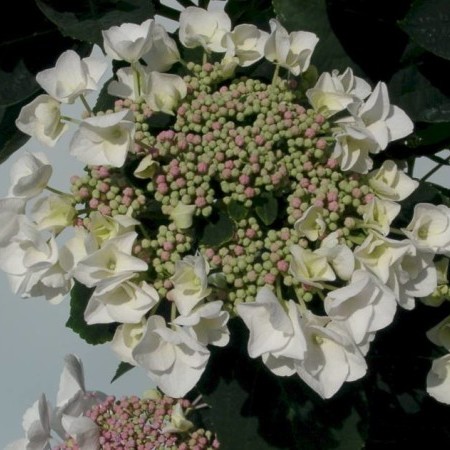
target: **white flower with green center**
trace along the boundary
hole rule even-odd
[[[122,167],[127,157],[129,151],[133,150],[135,128],[132,111],[124,110],[119,112],[95,117],[90,117],[82,121],[78,129],[75,133],[70,144],[70,153],[83,163],[90,165],[105,165],[115,167]]]
[[[347,68],[341,75],[335,70],[331,73],[325,72],[320,76],[314,87],[306,91],[306,95],[312,107],[318,112],[327,117],[329,117],[345,109],[353,102],[366,98],[371,92],[370,86],[361,78],[354,76],[351,69]]]
[[[433,361],[432,366],[428,374],[426,382],[427,386],[426,390],[431,396],[441,403],[450,404],[450,354],[447,354]]]
[[[170,294],[172,299],[175,303],[178,310],[184,316],[188,315],[197,304],[211,293],[211,288],[208,287],[208,281],[207,277],[209,272],[209,265],[203,255],[199,254],[194,256],[190,255],[186,256],[181,260],[177,261],[175,265],[175,272],[171,279],[174,287]]]
[[[415,206],[412,220],[406,228],[402,230],[405,234],[413,243],[416,247],[426,252],[431,252],[437,254],[443,254],[450,257],[450,208],[444,205],[436,205],[425,203],[420,203]]]
[[[379,169],[369,173],[369,184],[372,188],[378,197],[388,200],[397,201],[402,201],[412,194],[419,184],[419,182],[412,179],[397,167],[397,166],[392,160],[386,160]]]
[[[290,71],[293,75],[297,76],[304,72],[308,69],[313,51],[319,40],[315,34],[310,32],[300,31],[290,33],[275,19],[270,20],[271,33],[265,44],[264,52],[266,59]]]
[[[227,50],[225,57],[225,60],[230,60],[231,58],[236,57],[239,66],[246,67],[260,60],[264,55],[264,48],[269,35],[268,33],[258,29],[255,25],[247,24],[240,24],[233,29],[233,31],[226,34],[223,39],[223,43]]]
[[[147,70],[153,71],[164,72],[168,71],[176,62],[180,61],[180,54],[175,41],[170,37],[165,29],[162,25],[155,23],[152,30],[152,40],[153,44],[150,50],[141,57],[145,62],[147,66]]]
[[[147,319],[143,318],[137,323],[126,323],[118,326],[111,342],[111,348],[120,360],[135,366],[137,363],[132,354],[133,350],[142,339],[144,335],[147,323]]]
[[[191,228],[193,221],[193,217],[195,213],[196,207],[195,205],[187,205],[181,202],[180,202],[171,210],[170,217],[172,221],[173,221],[177,228],[181,230]]]
[[[335,135],[336,143],[330,158],[336,159],[339,163],[341,170],[346,171],[350,170],[357,173],[366,173],[373,168],[373,160],[368,156],[372,153],[376,153],[380,150],[378,144],[370,133],[363,128],[352,125],[343,125],[339,131]]]
[[[39,230],[48,230],[55,234],[57,234],[67,227],[73,224],[73,221],[76,215],[76,211],[71,197],[66,195],[50,195],[50,196],[38,199],[38,200],[34,205],[31,214]]]
[[[151,72],[148,76],[145,84],[142,88],[142,96],[149,107],[154,111],[160,111],[173,116],[181,101],[187,94],[187,87],[182,78],[177,75],[155,72]]]
[[[367,271],[363,270],[356,270],[353,274],[350,283],[346,286],[329,292],[326,297],[324,303],[325,310],[329,317],[336,321],[341,322],[349,331],[356,344],[360,344],[364,342],[368,335],[386,327],[392,322],[396,311],[397,303],[393,292],[387,288],[373,275]]]
[[[177,403],[173,408],[170,417],[170,422],[162,428],[161,433],[184,433],[190,430],[194,425],[191,421],[187,420],[184,412],[180,403]]]
[[[38,152],[36,153],[27,153],[16,161],[12,166],[10,172],[11,186],[9,192],[9,196],[29,199],[38,195],[46,188],[53,171],[52,167],[47,157],[44,153]]]
[[[395,106],[390,104],[386,83],[379,82],[374,89],[372,93],[365,103],[356,102],[349,106],[349,110],[353,116],[337,121],[340,123],[352,123],[356,122],[356,125],[367,130],[378,144],[380,150],[385,150],[389,142],[403,138],[410,134],[413,130],[413,123],[403,110]]]
[[[203,345],[213,345],[222,347],[229,343],[230,333],[227,327],[227,323],[229,319],[229,313],[222,310],[223,301],[212,301],[198,306],[192,310],[188,315],[179,315],[172,323],[182,326]]]
[[[206,52],[225,52],[226,48],[222,43],[224,35],[231,30],[231,21],[227,14],[223,11],[210,9],[206,10],[196,7],[189,7],[181,12],[179,20],[179,39],[183,46],[190,48],[202,47]]]
[[[400,212],[401,206],[394,202],[386,200],[382,200],[375,197],[368,203],[360,208],[363,216],[363,227],[374,230],[384,235],[388,235],[390,232],[390,227],[393,221]]]
[[[55,145],[64,132],[68,130],[68,125],[61,121],[60,102],[47,95],[40,95],[31,102],[22,108],[18,117],[15,122],[18,129],[27,134],[35,138],[44,145],[51,147]]]
[[[102,214],[97,211],[90,212],[89,219],[88,228],[94,239],[95,239],[99,246],[101,246],[106,242],[114,237],[134,231],[136,226],[140,224],[139,221],[129,216],[118,214],[114,216],[107,216]]]
[[[150,379],[154,381],[161,390],[167,395],[178,398],[183,396],[192,389],[200,378],[206,367],[210,354],[209,350],[181,328],[173,325],[173,329],[168,328],[163,317],[154,314],[148,320],[145,333],[141,340],[134,349],[132,353],[139,366],[145,370]]]
[[[326,257],[319,252],[306,249],[297,245],[294,245],[290,247],[291,256],[292,255],[289,269],[295,281],[308,285],[320,288],[322,287],[321,281],[334,281],[336,276]]]
[[[138,165],[133,174],[136,178],[143,179],[149,179],[153,177],[157,170],[160,166],[159,162],[155,161],[152,155],[147,155],[141,159]]]
[[[101,294],[93,293],[84,312],[84,319],[88,325],[100,323],[111,323],[115,322],[124,323],[139,323],[144,315],[154,306],[159,302],[159,296],[156,290],[150,285],[143,280],[139,285],[129,281],[126,281],[116,286],[115,285],[110,289],[104,290]]]
[[[259,291],[254,302],[243,303],[237,304],[237,310],[250,332],[249,340],[247,348],[250,357],[255,358],[261,356],[265,364],[271,371],[279,376],[289,376],[295,373],[294,361],[303,358],[306,348],[306,340],[300,325],[300,316],[297,309],[297,305],[292,301],[287,302],[285,309],[282,304],[268,287],[263,287]]]
[[[105,51],[113,60],[123,60],[129,63],[134,63],[138,62],[140,58],[150,50],[153,44],[152,37],[152,33],[155,23],[153,19],[149,19],[140,24],[126,23],[119,26],[113,26],[106,30],[102,31],[103,41]]]
[[[297,232],[300,236],[306,236],[308,240],[312,241],[316,241],[321,237],[322,237],[326,230],[326,224],[324,220],[324,210],[322,207],[314,206],[310,206],[302,215],[300,219],[295,222],[294,227]]]
[[[302,318],[302,326],[306,340],[306,350],[303,358],[297,361],[295,365],[296,371],[301,379],[323,398],[330,398],[340,389],[344,382],[354,381],[364,376],[367,370],[367,365],[363,355],[352,340],[345,327],[327,317],[316,316],[308,311]]]
[[[106,242],[103,247],[93,253],[88,255],[78,263],[74,271],[74,277],[80,282],[89,287],[96,287],[98,295],[109,290],[123,282],[135,276],[136,272],[147,271],[148,265],[143,260],[132,255],[132,250],[137,235],[134,231],[116,237]]]
[[[81,59],[77,53],[72,50],[68,50],[59,57],[54,68],[47,69],[38,73],[36,79],[43,89],[52,97],[62,103],[72,103],[78,96],[83,95],[98,89],[98,83],[106,70],[107,66],[106,60],[91,56]]]

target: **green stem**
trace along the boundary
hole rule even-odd
[[[132,63],[131,68],[132,66],[133,73],[133,77],[134,89],[136,96],[136,100],[140,99],[141,91],[140,81],[139,72],[136,67],[136,63]]]
[[[139,224],[139,228],[142,233],[144,237],[145,238],[149,240],[151,240],[149,235],[148,235],[147,231],[142,224]]]
[[[62,115],[61,117],[60,115],[60,119],[66,122],[68,122],[73,123],[78,125],[81,124],[82,121],[78,119],[72,118],[71,117]]]
[[[330,291],[336,290],[337,288],[337,287],[327,283],[321,283],[324,288]],[[317,292],[322,292],[318,290]]]
[[[65,196],[71,196],[71,194],[68,194],[61,191],[57,189],[53,188],[49,186],[46,186],[45,190],[46,188],[49,191],[58,195]]]
[[[275,67],[274,74],[273,73],[272,83],[271,83],[274,87],[278,82],[279,78],[279,74],[280,66],[278,63]]]
[[[93,114],[93,112],[91,108],[87,102],[87,101],[84,95],[82,93],[80,96],[80,99],[89,115],[92,116]]]
[[[304,300],[298,287],[294,287],[294,290],[298,299],[301,311],[303,313],[307,311],[308,311],[308,309]]]
[[[400,229],[392,227],[390,227],[390,233],[398,235],[405,237],[405,236],[404,232]]]
[[[148,150],[152,150],[153,148],[153,147],[149,145],[144,143],[143,141],[137,140],[135,142],[142,147]]]
[[[170,318],[172,323],[176,318],[176,312],[177,314],[176,306],[175,302],[172,302],[171,307],[171,313]]]
[[[208,56],[207,52],[204,52],[203,55],[202,65],[206,64],[208,61]]]

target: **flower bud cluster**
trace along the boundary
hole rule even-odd
[[[137,450],[210,450],[219,448],[219,444],[212,432],[201,428],[192,432],[193,424],[185,419],[187,425],[185,429],[174,430],[174,424],[178,410],[185,411],[191,409],[191,401],[184,399],[176,400],[170,397],[165,396],[150,398],[139,398],[134,396],[117,399],[113,396],[109,396],[101,403],[96,404],[89,410],[85,412],[85,416],[95,422],[99,429],[99,443],[102,450],[132,449]],[[69,449],[76,450],[80,448],[73,438],[69,438],[66,442],[54,448],[54,450],[64,450]]]

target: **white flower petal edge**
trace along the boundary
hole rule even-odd
[[[145,333],[147,322],[144,317],[138,324],[121,324],[116,330],[112,341],[111,342],[111,348],[120,360],[128,363],[132,365],[138,365],[132,354],[134,349],[142,339]]]
[[[126,159],[128,152],[133,149],[134,143],[135,124],[132,120],[132,111],[125,110],[116,113],[108,114],[101,116],[91,117],[82,121],[78,129],[75,133],[70,144],[70,154],[82,162],[89,165],[105,165],[115,167],[122,167]]]
[[[450,404],[450,354],[447,354],[433,361],[432,366],[427,376],[427,380],[426,381],[428,394],[441,403]]]

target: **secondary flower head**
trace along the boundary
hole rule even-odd
[[[135,63],[145,54],[150,50],[153,44],[152,37],[153,28],[155,25],[153,19],[148,19],[141,24],[125,23],[119,26],[113,26],[107,30],[102,31],[105,52],[113,59],[118,60],[123,60],[130,63]]]

